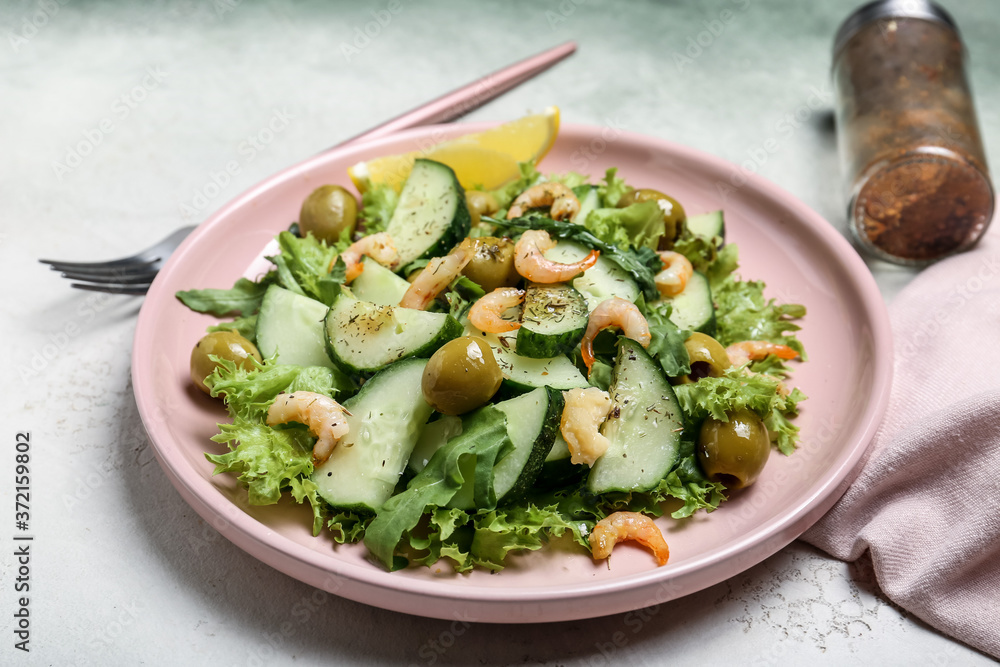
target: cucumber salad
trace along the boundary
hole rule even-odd
[[[805,351],[794,334],[805,307],[764,298],[764,283],[739,277],[737,248],[727,241],[722,210],[688,216],[680,203],[664,193],[627,184],[610,168],[598,183],[578,173],[542,175],[530,162],[521,166],[521,178],[493,191],[464,190],[451,167],[418,158],[400,191],[377,185],[366,188],[360,200],[340,186],[321,186],[304,201],[298,221],[278,234],[272,269],[255,280],[240,278],[231,289],[194,289],[176,294],[188,308],[225,319],[196,344],[191,356],[192,381],[225,403],[230,418],[215,437],[214,472],[237,475],[253,504],[274,504],[285,494],[311,509],[313,533],[329,530],[338,544],[363,541],[373,559],[389,570],[447,560],[456,571],[501,570],[510,556],[564,536],[579,543],[582,557],[607,558],[616,543],[632,539],[649,549],[661,566],[670,553],[654,518],[667,513],[677,520],[717,508],[729,495],[750,490],[774,449],[786,456],[795,450],[799,429],[791,422],[804,395],[788,384],[790,361],[804,361]]]

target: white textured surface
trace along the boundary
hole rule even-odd
[[[833,32],[854,3],[842,0],[808,8],[794,1],[630,2],[627,11],[608,2],[468,4],[399,1],[399,10],[349,62],[340,48],[393,3],[172,2],[121,4],[71,1],[5,3],[0,10],[0,151],[0,264],[3,268],[0,335],[13,360],[2,386],[4,431],[0,459],[0,540],[12,546],[14,433],[32,431],[32,523],[31,654],[13,650],[13,548],[2,547],[0,664],[70,664],[654,664],[725,660],[762,664],[977,664],[987,659],[925,627],[881,598],[866,564],[847,566],[799,543],[724,584],[645,613],[534,627],[474,626],[407,617],[324,595],[249,558],[188,509],[160,471],[143,434],[128,381],[131,338],[139,300],[77,293],[34,261],[39,257],[94,259],[125,255],[187,222],[181,206],[194,208],[194,223],[253,183],[375,123],[519,58],[572,38],[581,50],[558,68],[471,115],[471,119],[507,119],[557,103],[566,121],[611,125],[676,140],[742,163],[772,136],[779,145],[759,169],[843,229],[837,158],[824,111],[810,111],[799,129],[780,122],[819,93],[828,107],[828,55]],[[952,8],[967,40],[989,158],[1000,155],[999,75],[990,69],[1000,56],[994,7],[985,0]],[[674,61],[725,9],[733,20],[680,70]],[[905,269],[874,267],[887,299],[912,277]],[[289,117],[270,143],[255,152],[245,143],[277,115]],[[195,201],[230,160],[240,173],[205,203]],[[89,136],[97,146],[66,174],[53,167]]]

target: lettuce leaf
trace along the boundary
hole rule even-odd
[[[689,419],[690,423],[696,425],[709,416],[722,421],[727,421],[726,412],[749,408],[762,417],[766,417],[774,408],[782,409],[786,407],[786,399],[780,395],[780,380],[764,374],[747,375],[742,367],[729,367],[720,377],[704,377],[693,383],[674,386],[674,390],[683,411]]]
[[[722,376],[701,378],[698,382],[674,386],[674,390],[682,409],[692,428],[710,416],[721,421],[728,421],[727,412],[748,408],[761,417],[779,450],[786,455],[793,452],[797,443],[799,429],[788,420],[797,413],[797,404],[806,398],[805,394],[796,388],[787,395],[783,395],[785,391],[780,379],[764,373],[747,374],[742,367],[729,367]]]
[[[590,211],[583,223],[586,228],[603,241],[623,249],[631,247],[646,247],[655,250],[665,230],[662,211],[654,201],[633,204],[624,208],[600,208]]]
[[[717,306],[717,325],[716,338],[724,347],[736,342],[751,340],[763,340],[786,345],[797,351],[802,358],[806,358],[804,347],[797,337],[790,333],[801,328],[791,320],[805,315],[805,307],[798,304],[779,304],[773,299],[765,299],[763,293],[765,285],[759,281],[738,281],[730,276],[719,286],[713,289],[713,297]]]
[[[231,451],[220,455],[206,454],[207,459],[217,465],[213,474],[228,472],[236,474],[240,482],[247,487],[250,505],[264,505],[277,503],[283,489],[291,484],[291,480],[301,477],[308,477],[313,471],[312,454],[313,438],[305,428],[276,429],[237,415],[232,424],[226,423],[220,424],[220,433],[212,437],[213,441],[229,444]],[[304,498],[309,491],[300,486]]]
[[[252,360],[253,367],[247,370],[229,360],[218,358],[219,365],[205,381],[213,397],[223,397],[231,416],[249,420],[256,419],[262,421],[271,402],[295,380],[302,368],[296,366],[275,364],[271,358],[262,363]]]
[[[242,336],[256,345],[256,334],[257,314],[240,316],[230,321],[225,321],[208,327],[206,331],[210,333],[224,331],[235,331]]]
[[[278,284],[294,292],[317,300],[329,306],[337,295],[344,280],[345,268],[342,261],[337,256],[345,244],[335,244],[331,246],[309,234],[305,237],[298,237],[284,230],[278,235],[277,240],[281,251],[279,255],[267,258],[276,266]],[[338,271],[327,271],[336,258]]]
[[[474,531],[468,567],[480,566],[493,571],[502,570],[508,554],[512,552],[540,549],[550,538],[562,536],[567,530],[573,532],[579,540],[583,537],[580,524],[569,521],[558,511],[558,506],[553,505],[540,507],[530,504],[478,513],[473,519]]]
[[[714,511],[725,498],[725,487],[721,483],[711,482],[704,474],[695,456],[693,441],[690,441],[691,453],[682,457],[677,465],[658,486],[654,493],[659,499],[674,498],[683,501],[683,506],[670,514],[673,519],[680,519],[688,517],[698,510],[703,509],[709,512]]]
[[[273,358],[260,363],[254,360],[252,369],[245,369],[229,360],[217,359],[220,364],[205,381],[214,396],[222,395],[232,417],[247,420],[257,420],[263,422],[268,408],[278,393],[292,391],[312,391],[336,398],[341,395],[353,393],[356,389],[355,383],[342,373],[325,367],[304,367],[274,363]]]
[[[333,540],[339,544],[359,542],[363,538],[367,528],[374,516],[368,514],[361,514],[349,510],[341,509],[335,511],[327,521],[327,526],[333,534]]]
[[[319,535],[324,525],[327,506],[318,493],[318,487],[311,479],[304,477],[292,477],[289,481],[289,485],[293,498],[300,504],[308,502],[311,508],[313,516],[312,531],[313,536]]]
[[[364,227],[365,235],[384,231],[391,219],[399,199],[399,194],[393,187],[386,185],[377,185],[363,192],[361,199],[361,209],[359,213],[360,224]]]
[[[684,342],[691,335],[689,331],[679,329],[669,318],[672,311],[672,305],[668,302],[658,301],[648,305],[640,298],[639,308],[645,313],[651,336],[650,344],[646,349],[653,358],[657,360],[667,377],[678,377],[690,373],[690,359]]]
[[[193,311],[211,314],[218,317],[251,315],[259,309],[262,300],[268,286],[276,281],[276,274],[272,271],[257,283],[244,278],[239,278],[231,289],[208,289],[180,291],[175,295],[182,303]]]
[[[427,511],[446,506],[466,482],[459,464],[464,457],[475,457],[475,490],[476,504],[483,508],[495,507],[496,501],[492,471],[495,464],[510,446],[504,413],[489,404],[464,419],[463,433],[450,440],[433,455],[425,468],[412,479],[404,491],[393,496],[381,507],[365,533],[364,542],[370,552],[391,571],[407,566],[409,559],[400,553],[399,548],[405,537],[413,531]],[[419,548],[423,544],[418,536],[413,548]]]
[[[604,207],[611,208],[617,207],[618,203],[623,196],[633,189],[625,183],[624,179],[617,177],[617,168],[610,168],[606,170],[602,185],[598,185],[598,194]]]
[[[765,417],[764,421],[773,442],[784,455],[789,455],[793,453],[799,439],[799,427],[790,422],[789,418],[796,416],[798,412],[797,403],[806,399],[806,395],[796,387],[786,399],[786,405],[784,409],[778,410],[773,410]]]

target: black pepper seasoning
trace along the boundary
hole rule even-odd
[[[873,255],[901,264],[923,265],[972,246],[984,234],[993,214],[994,196],[964,66],[966,53],[953,20],[941,7],[925,0],[880,0],[861,7],[845,21],[838,32],[834,45],[833,75],[837,97],[838,138],[844,173],[850,190],[849,227],[858,244]]]

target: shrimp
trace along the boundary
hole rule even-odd
[[[424,310],[453,280],[459,276],[464,268],[475,255],[475,246],[472,239],[467,238],[447,255],[432,259],[413,282],[399,303],[400,307]]]
[[[324,462],[330,456],[337,444],[350,430],[345,416],[351,415],[345,408],[328,396],[313,392],[299,391],[289,394],[279,394],[268,410],[266,422],[269,426],[293,421],[305,424],[313,435],[318,438],[313,450],[313,456],[317,464]]]
[[[514,266],[518,274],[527,279],[534,282],[548,284],[568,281],[595,265],[600,252],[594,249],[582,260],[572,263],[563,263],[547,260],[543,254],[557,245],[547,232],[540,230],[526,230],[515,244]]]
[[[612,297],[601,302],[590,314],[587,327],[581,343],[581,357],[590,372],[594,362],[593,342],[599,331],[612,326],[621,328],[624,335],[636,341],[645,348],[650,344],[651,336],[648,323],[639,310],[634,304],[620,297]]]
[[[502,333],[515,330],[521,327],[521,322],[502,318],[502,314],[507,310],[523,303],[525,295],[525,290],[512,287],[499,287],[476,301],[468,312],[468,320],[474,327],[489,333]]]
[[[585,463],[592,467],[598,458],[604,454],[610,444],[607,438],[599,432],[599,427],[607,417],[612,406],[612,402],[608,393],[596,387],[590,387],[585,389],[577,388],[564,392],[565,403],[561,417],[560,431],[568,446],[573,464]]]
[[[693,273],[693,266],[686,256],[680,253],[669,251],[662,251],[657,254],[664,263],[664,268],[654,278],[655,285],[663,297],[673,297],[683,292]]]
[[[512,203],[507,214],[507,219],[512,219],[523,215],[526,209],[536,208],[550,206],[550,217],[555,220],[571,219],[580,211],[581,205],[578,199],[569,187],[557,182],[546,182],[530,187],[521,193]]]
[[[789,360],[799,357],[798,352],[788,346],[764,341],[741,341],[727,347],[726,352],[733,366],[743,366],[751,361],[765,359],[770,353],[782,359]]]
[[[598,522],[588,538],[594,559],[608,558],[616,544],[625,540],[634,540],[650,549],[661,567],[669,560],[669,548],[660,530],[651,518],[640,513],[619,511],[612,514]]]
[[[338,255],[344,262],[347,267],[345,282],[350,283],[363,272],[362,256],[368,256],[389,269],[395,269],[399,262],[400,257],[392,238],[388,233],[380,232],[362,238],[354,243]],[[332,271],[337,259],[336,256],[329,266],[328,271]]]

